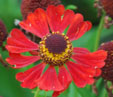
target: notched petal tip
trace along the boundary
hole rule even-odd
[[[6,48],[7,48],[9,52],[16,53],[20,53],[34,50],[38,50],[38,44],[35,43],[30,40],[25,36],[23,32],[22,32],[18,29],[13,29],[11,32],[11,36],[7,39],[7,43]]]
[[[82,88],[86,86],[88,84],[93,84],[94,82],[94,78],[92,77],[95,77],[96,70],[94,68],[81,65],[82,64],[77,64],[73,62],[69,61],[71,62],[67,62],[66,64],[70,72],[74,82],[78,87]]]
[[[11,68],[22,68],[27,66],[39,60],[41,58],[38,56],[26,56],[19,54],[13,53],[9,53],[9,55],[10,57],[5,60],[14,67]]]
[[[72,57],[76,62],[81,64],[85,66],[89,66],[95,68],[95,69],[98,68],[102,68],[105,64],[105,62],[104,62],[107,56],[107,52],[103,50],[99,50],[97,51],[92,53],[90,52],[91,53],[81,54],[74,54]]]
[[[27,17],[27,19],[21,22],[20,23],[19,25],[24,29],[28,31],[33,34],[34,34],[39,37],[42,38],[47,34],[49,33],[49,30],[47,22],[47,18],[46,13],[43,9],[39,8],[37,8],[34,12],[29,14]]]
[[[28,70],[24,72],[17,73],[16,78],[18,81],[22,82],[21,85],[23,88],[27,88],[32,89],[36,87],[37,87],[36,79],[37,81],[40,77],[44,69],[45,65],[46,64],[42,63],[40,64],[39,64]]]
[[[85,34],[85,32],[89,31],[90,30],[92,26],[91,22],[87,21],[84,21],[84,19],[82,15],[82,14],[77,13],[77,15],[76,13],[70,25],[68,30],[67,35],[71,41],[79,39],[79,38]]]
[[[56,97],[60,95],[60,94],[66,90],[72,81],[72,79],[69,73],[64,66],[60,66],[62,67],[59,67],[59,71],[58,78],[60,82],[64,89],[60,91],[54,91],[53,95],[52,96],[52,97]]]
[[[86,22],[88,25],[87,31],[89,31],[92,27],[92,23],[90,21],[86,21]]]
[[[47,91],[53,90],[54,91],[59,91],[63,90],[63,88],[57,77],[56,71],[54,67],[52,66],[50,66],[42,76],[43,77],[41,77],[37,80],[37,84],[39,88],[44,90]]]

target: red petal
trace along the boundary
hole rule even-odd
[[[96,77],[100,76],[102,72],[100,68],[99,70],[97,67],[95,77]]]
[[[38,56],[24,56],[20,54],[18,54],[10,53],[9,55],[10,57],[6,59],[7,62],[12,65],[15,65],[14,69],[15,68],[21,68],[29,65],[30,64],[31,64],[39,60],[41,58]]]
[[[74,53],[77,54],[85,54],[90,53],[88,49],[85,48],[75,47],[73,50]]]
[[[59,92],[55,91],[55,93],[54,91],[52,97],[57,97],[63,92],[61,91],[57,91]]]
[[[50,66],[47,70],[43,75],[41,78],[39,78],[38,82],[37,80],[39,88],[47,91],[51,90],[55,91],[59,91],[63,90],[63,88],[57,77],[56,71],[54,67]]]
[[[37,46],[37,44],[28,39],[21,30],[17,29],[13,29],[11,32],[11,38],[12,38],[18,41],[22,42],[26,45],[29,45],[35,47],[33,46]],[[10,44],[10,43],[9,42],[9,44]]]
[[[27,88],[32,89],[36,87],[37,85],[36,80],[38,80],[42,73],[45,66],[45,65],[46,64],[42,63],[38,65],[37,65],[30,69],[22,73],[23,72],[21,72],[16,75],[16,79],[21,82],[22,82],[21,86],[24,88]]]
[[[90,29],[88,28],[92,28],[88,26],[90,26],[89,23],[89,22],[83,22],[79,24],[78,29],[78,30],[75,35],[74,39],[71,40],[77,40],[78,39],[86,33],[84,32],[86,32]],[[90,24],[91,24],[92,23],[90,23]]]
[[[58,78],[63,87],[66,88],[68,87],[72,80],[72,79],[69,73],[64,66],[60,67],[59,68],[59,73]]]
[[[21,33],[21,31],[17,29],[13,29],[11,33],[11,37],[8,38],[6,47],[8,50],[9,51],[12,53],[20,53],[28,51],[37,50],[38,50],[38,44],[35,43],[28,39],[27,38],[23,33],[22,31]]]
[[[67,25],[68,27],[70,23],[71,23],[74,16],[74,12],[71,10],[66,10],[63,17],[61,17],[62,19],[60,26],[59,24],[59,29],[58,29],[60,32],[61,34],[67,27]]]
[[[44,10],[40,8],[39,8],[35,10],[35,12],[28,15],[27,20],[20,22],[20,26],[26,30],[38,36],[39,37],[43,38],[43,37],[49,33],[48,24],[47,23],[46,14]]]
[[[75,84],[79,87],[81,87],[81,88],[86,86],[86,84],[93,84],[94,83],[94,79],[92,78],[95,74],[95,69],[86,67],[79,64],[76,64],[72,62],[67,62],[66,64],[71,74]]]
[[[68,35],[68,32],[67,35],[69,38],[71,41],[79,39],[79,38],[85,34],[85,32],[89,31],[91,28],[92,27],[90,22],[88,21],[84,21],[86,22],[82,22],[77,25],[76,28],[72,28],[74,29],[73,33],[72,31],[69,36]]]
[[[85,54],[76,54],[71,57],[76,61],[76,62],[86,66],[90,66],[94,68],[102,68],[105,64],[104,60],[106,59],[107,53],[105,51],[101,50],[91,53]]]
[[[87,31],[89,31],[92,27],[92,23],[89,21],[84,21],[88,24],[88,28]]]
[[[31,55],[38,56],[39,54],[39,52],[37,51],[31,51],[29,52]]]
[[[58,78],[64,89],[61,91],[56,91],[53,93],[53,97],[56,97],[65,90],[67,89],[72,80],[71,76],[70,75],[64,66],[63,66],[59,68],[59,73]]]
[[[60,31],[59,30],[59,29],[61,22],[61,17],[64,13],[65,9],[63,5],[54,6],[52,5],[48,7],[47,10],[48,21],[51,29],[53,33],[54,32]]]
[[[77,13],[76,15],[75,13],[75,15],[70,26],[68,30],[67,35],[71,41],[72,39],[73,41],[73,39],[75,36],[78,30],[78,26],[82,21],[83,23],[84,18],[83,18],[82,14]]]

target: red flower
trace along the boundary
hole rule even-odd
[[[10,58],[7,58],[7,62],[12,65],[14,65],[14,68],[21,68],[33,63],[41,59],[42,63],[39,64],[28,70],[24,72],[19,73],[16,75],[16,79],[21,82],[22,82],[21,86],[25,88],[29,88],[32,89],[38,86],[39,88],[47,91],[51,90],[55,91],[53,95],[53,97],[54,97],[58,96],[61,92],[68,88],[68,87],[72,80],[73,80],[76,85],[81,88],[86,86],[86,84],[93,84],[95,76],[99,76],[101,72],[100,68],[101,68],[105,65],[104,61],[107,55],[105,51],[101,50],[92,53],[86,49],[85,48],[73,47],[71,42],[78,39],[86,32],[90,30],[92,25],[89,21],[84,21],[83,17],[80,13],[74,14],[74,12],[70,10],[65,10],[63,5],[53,6],[52,5],[48,7],[46,13],[43,9],[39,8],[33,13],[29,14],[26,20],[22,21],[20,24],[21,27],[30,32],[34,34],[42,39],[39,45],[33,42],[27,38],[26,37],[21,31],[17,29],[13,29],[11,33],[11,37],[8,38],[6,48],[8,49]],[[31,56],[26,56],[21,54],[24,52],[31,52],[29,53],[33,55]],[[66,35],[62,34],[64,31],[69,25],[69,28]],[[47,70],[43,73],[46,64],[50,64]],[[55,68],[55,66],[59,67],[59,70],[58,77]],[[68,70],[66,69],[64,63],[67,66]],[[73,62],[69,60],[73,58]]]

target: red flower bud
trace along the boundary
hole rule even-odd
[[[105,64],[106,64],[102,69],[102,77],[106,80],[112,81],[113,83],[113,41],[105,43],[104,43],[100,46],[99,50],[100,49],[107,51],[108,55],[107,54],[107,59],[105,60]]]
[[[7,33],[6,28],[3,22],[0,20],[0,46],[1,46],[3,42],[6,38],[7,37]]]
[[[57,5],[61,3],[60,0],[22,0],[21,7],[21,12],[24,20],[25,18],[26,20],[27,15],[35,10],[35,9],[40,8],[46,9],[48,6],[49,5]]]

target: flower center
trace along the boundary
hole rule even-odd
[[[55,66],[60,66],[62,65],[69,60],[72,54],[72,49],[73,51],[72,45],[67,36],[64,35],[57,32],[55,33],[49,34],[43,38],[39,45],[39,53],[42,60],[47,64],[49,64]]]
[[[50,53],[59,54],[65,51],[67,43],[66,42],[66,41],[63,36],[62,36],[58,34],[53,34],[51,35],[47,38],[45,42],[46,48],[48,48],[48,49]]]

